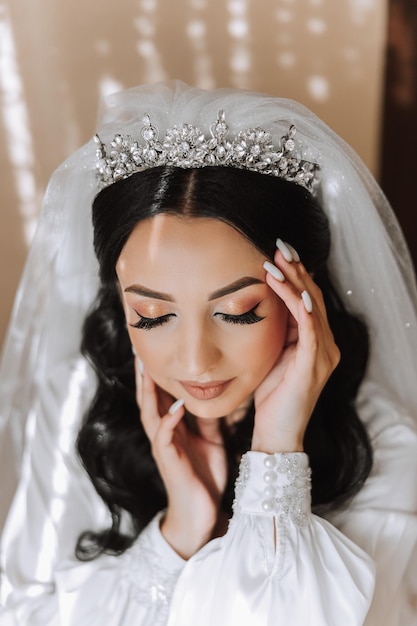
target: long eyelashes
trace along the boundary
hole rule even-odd
[[[264,319],[265,318],[258,315],[255,312],[260,303],[257,303],[251,310],[239,315],[233,315],[222,313],[217,313],[214,315],[221,317],[222,320],[228,323],[235,324],[254,324]],[[132,327],[145,330],[150,330],[166,323],[170,318],[176,316],[173,314],[169,314],[154,318],[149,318],[142,316],[136,312],[140,319],[134,324],[130,324]]]
[[[174,317],[174,314],[170,314],[154,318],[149,318],[142,316],[136,312],[140,319],[134,324],[130,324],[132,327],[145,330],[149,330],[162,325],[166,323],[170,317]]]
[[[252,309],[240,315],[233,315],[222,313],[216,313],[215,315],[219,316],[225,321],[229,323],[236,324],[253,324],[259,322],[265,318],[256,314],[256,310],[260,303],[257,303]]]

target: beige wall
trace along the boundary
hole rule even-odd
[[[43,191],[51,172],[71,152],[93,134],[97,102],[100,94],[140,83],[175,78],[203,87],[230,86],[256,89],[299,100],[312,109],[354,146],[373,171],[377,171],[386,11],[387,0],[72,0],[0,0],[0,169],[1,175],[0,248],[0,345],[4,334],[18,280],[35,223]]]

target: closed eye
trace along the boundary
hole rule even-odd
[[[228,323],[235,324],[247,325],[256,323],[264,319],[264,317],[260,316],[255,312],[260,303],[257,303],[253,308],[243,314],[237,315],[222,313],[215,313],[215,316],[221,317],[222,320]],[[171,317],[175,317],[175,314],[168,314],[154,318],[149,318],[141,315],[136,311],[135,311],[139,318],[139,320],[134,324],[130,324],[131,327],[146,330],[150,330],[159,326],[161,326],[168,322]]]
[[[136,328],[146,330],[150,330],[154,328],[162,325],[166,323],[169,319],[169,318],[174,316],[174,314],[168,314],[154,318],[149,318],[141,315],[136,311],[135,311],[139,318],[138,322],[134,324],[130,324],[130,326]]]
[[[228,323],[237,324],[253,324],[259,322],[265,318],[260,316],[255,312],[260,303],[258,302],[253,308],[246,312],[242,314],[238,315],[234,315],[222,313],[217,313],[214,315],[221,317],[222,320]]]

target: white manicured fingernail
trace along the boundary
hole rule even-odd
[[[178,399],[172,404],[168,411],[169,414],[173,415],[180,407],[184,405],[185,400],[183,399]]]
[[[305,289],[301,294],[302,299],[304,303],[305,310],[309,313],[311,313],[313,309],[313,306],[311,298],[309,294]]]
[[[263,268],[276,279],[280,282],[284,282],[285,281],[285,277],[283,273],[274,265],[268,261],[264,261]]]
[[[287,245],[279,238],[276,241],[276,245],[279,250],[280,250],[286,261],[292,263],[293,259],[292,255]]]
[[[137,360],[139,372],[142,377],[144,372],[144,367],[143,363],[139,357],[137,357]]]
[[[300,257],[298,253],[293,246],[292,246],[288,243],[286,243],[287,248],[290,250],[292,257],[295,262],[300,262]]]
[[[133,345],[131,345],[131,350],[133,355],[136,356],[136,351]]]

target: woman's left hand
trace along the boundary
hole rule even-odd
[[[304,434],[316,403],[325,384],[340,360],[340,353],[329,326],[322,293],[302,264],[294,253],[291,262],[286,260],[282,252],[277,250],[274,259],[276,265],[285,277],[284,281],[278,280],[267,270],[266,281],[276,294],[284,301],[290,312],[286,344],[275,365],[255,392],[255,423],[251,449],[269,453],[302,451]],[[286,248],[286,258],[290,258]]]

